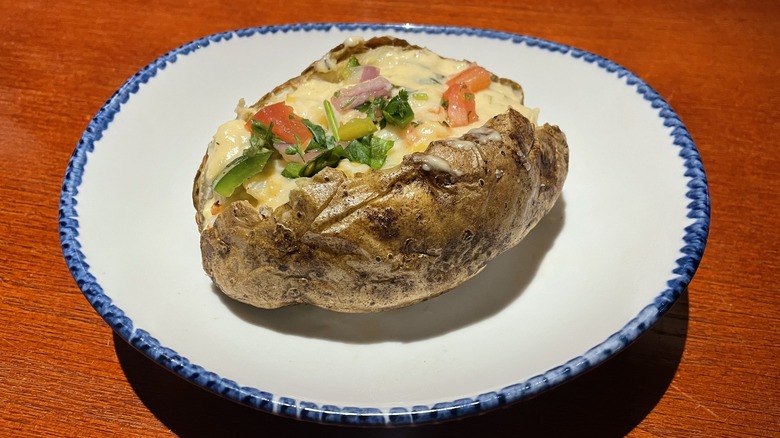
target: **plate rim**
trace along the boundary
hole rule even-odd
[[[183,378],[207,390],[247,406],[278,415],[325,424],[391,426],[435,423],[480,413],[530,398],[570,380],[610,358],[634,341],[667,311],[687,287],[701,262],[709,233],[710,217],[710,199],[706,173],[699,153],[689,132],[671,106],[654,90],[635,74],[618,64],[597,54],[540,38],[519,34],[480,28],[402,23],[350,23],[324,22],[286,24],[245,28],[208,35],[179,46],[151,62],[125,81],[101,107],[85,129],[67,165],[60,194],[58,227],[62,252],[71,274],[90,305],[120,337],[154,361]],[[374,407],[320,405],[310,402],[277,395],[252,387],[243,386],[193,363],[170,348],[164,346],[148,332],[134,326],[130,317],[114,305],[90,271],[78,239],[79,227],[76,198],[88,156],[125,102],[160,71],[183,56],[221,41],[279,32],[326,32],[334,29],[340,31],[389,31],[404,33],[442,34],[504,40],[561,54],[593,64],[622,80],[658,110],[665,127],[673,129],[670,134],[684,164],[688,190],[687,217],[694,222],[685,228],[684,242],[672,273],[677,276],[667,281],[667,287],[619,330],[583,354],[527,380],[469,398],[438,402],[432,405],[400,406],[384,410]]]

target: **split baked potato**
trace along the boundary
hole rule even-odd
[[[522,87],[470,62],[443,58],[428,50],[388,36],[366,40],[352,37],[307,68],[301,75],[272,90],[251,107],[239,102],[236,119],[221,126],[208,148],[194,181],[193,198],[200,233],[203,267],[219,289],[232,298],[264,309],[308,303],[339,312],[375,312],[411,305],[449,291],[481,271],[489,260],[517,244],[555,204],[568,172],[568,148],[565,136],[557,126],[536,126],[536,110],[524,107]]]

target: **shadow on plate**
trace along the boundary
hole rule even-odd
[[[532,281],[542,261],[563,227],[565,219],[565,200],[561,197],[550,212],[520,244],[490,261],[483,271],[457,288],[431,300],[401,309],[371,314],[348,314],[328,311],[312,306],[293,306],[272,310],[261,309],[230,299],[212,285],[213,292],[218,294],[224,305],[238,317],[250,323],[281,333],[348,343],[376,343],[388,341],[411,342],[438,336],[476,323],[499,312],[518,298]],[[477,296],[489,294],[489,299]]]
[[[519,434],[525,436],[584,436],[617,437],[625,435],[636,427],[653,409],[670,385],[682,356],[687,336],[689,304],[687,290],[661,319],[630,345],[606,362],[573,380],[531,399],[480,415],[442,424],[390,429],[367,429],[313,424],[260,412],[218,396],[186,381],[160,366],[114,334],[116,354],[130,384],[142,402],[170,430],[181,437],[241,436],[317,436],[330,432],[341,437],[424,437],[502,436]]]

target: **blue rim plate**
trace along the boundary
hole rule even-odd
[[[89,302],[114,331],[153,360],[191,382],[243,404],[272,413],[322,423],[384,426],[438,422],[483,412],[540,394],[596,366],[626,347],[668,310],[691,280],[702,257],[708,233],[710,204],[706,177],[698,151],[681,120],[662,97],[630,71],[599,55],[537,38],[482,29],[412,25],[316,23],[252,28],[207,36],[170,51],[136,73],[115,92],[89,124],[76,147],[65,173],[60,202],[59,225],[63,254],[75,280]],[[272,311],[250,308],[220,296],[202,271],[190,192],[192,181],[208,142],[217,126],[233,117],[232,109],[240,97],[252,101],[300,71],[349,36],[396,35],[449,57],[469,59],[524,85],[527,106],[541,108],[540,121],[561,125],[571,145],[571,170],[560,201],[534,232],[516,248],[494,260],[479,276],[444,296],[405,309],[373,315],[343,315],[303,306]]]

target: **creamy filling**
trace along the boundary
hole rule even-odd
[[[466,126],[453,128],[446,125],[447,111],[441,106],[442,96],[447,89],[446,80],[472,65],[465,61],[444,59],[427,50],[404,50],[394,47],[382,47],[356,56],[361,65],[370,65],[379,68],[380,75],[388,80],[397,88],[406,89],[409,95],[409,103],[414,113],[414,122],[402,129],[391,125],[374,133],[374,135],[395,143],[388,153],[383,169],[399,165],[405,155],[424,151],[430,142],[440,139],[458,137],[472,130],[478,130],[489,119],[512,107],[536,124],[539,109],[530,109],[520,103],[520,94],[509,86],[494,82],[486,89],[475,93],[474,98],[478,120]],[[250,132],[246,127],[246,121],[253,113],[241,100],[236,110],[237,118],[220,126],[209,146],[205,178],[211,185],[227,165],[249,147]],[[243,190],[256,201],[257,205],[274,209],[288,202],[290,192],[308,178],[290,179],[280,175],[286,163],[276,154],[263,171],[243,182]],[[328,127],[323,101],[348,85],[343,82],[334,83],[315,75],[296,89],[267,104],[283,101],[294,109],[296,114],[326,128]],[[350,177],[370,170],[369,166],[343,159],[337,167]],[[324,73],[337,69],[336,63],[326,56],[315,64],[315,70]],[[437,157],[427,156],[424,166],[443,170],[450,167],[447,162]],[[356,110],[350,110],[343,113],[337,112],[340,123],[366,115]],[[215,202],[226,203],[215,193],[216,198],[204,207],[203,215],[208,219],[216,212],[212,208]],[[354,45],[360,39],[350,38],[345,43]]]

